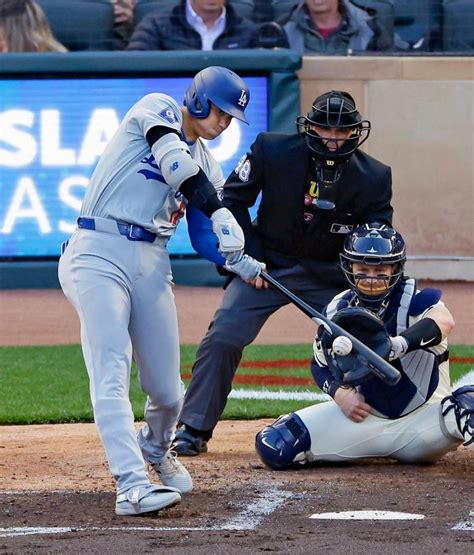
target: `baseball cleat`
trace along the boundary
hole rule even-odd
[[[191,492],[193,488],[193,484],[192,479],[189,473],[182,463],[177,458],[177,454],[173,451],[169,450],[158,463],[150,463],[151,468],[155,471],[162,483],[166,486],[178,489],[183,494]]]
[[[206,453],[208,451],[207,442],[202,436],[194,434],[183,425],[176,430],[175,437],[171,448],[180,456],[196,456],[202,453]]]
[[[177,504],[181,501],[181,496],[179,491],[175,488],[152,485],[148,485],[130,489],[122,494],[117,495],[115,510],[116,514],[120,516],[134,516],[155,511],[166,508],[169,508]]]

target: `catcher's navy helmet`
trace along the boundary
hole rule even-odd
[[[355,101],[351,95],[344,91],[330,91],[316,98],[312,106],[312,110],[305,116],[299,116],[296,122],[300,132],[305,134],[308,146],[320,157],[332,160],[338,163],[347,160],[352,154],[368,137],[370,133],[371,125],[368,120],[363,120],[356,108]],[[352,133],[338,148],[335,152],[329,150],[323,141],[326,137],[312,129],[312,125],[325,128],[351,129]]]
[[[386,225],[375,223],[370,223],[355,228],[347,237],[344,242],[343,251],[340,255],[341,267],[351,288],[362,301],[370,304],[374,303],[378,304],[386,298],[402,276],[406,257],[405,243],[401,235],[394,229]],[[353,262],[370,266],[389,265],[394,266],[390,277],[379,276],[370,278],[362,274],[356,274],[353,270]]]
[[[249,89],[243,80],[235,73],[227,68],[216,66],[210,66],[197,73],[185,94],[184,103],[193,117],[200,118],[207,118],[210,112],[211,103],[218,107],[222,111],[248,124],[244,111],[249,101],[250,97]]]

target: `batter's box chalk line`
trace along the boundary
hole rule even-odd
[[[196,527],[84,527],[22,527],[0,528],[0,537],[8,537],[32,535],[62,534],[79,532],[102,531],[121,531],[125,532],[132,531],[160,531],[212,531],[229,530],[240,531],[255,530],[265,518],[278,509],[289,498],[296,494],[280,489],[279,484],[265,484],[259,483],[259,487],[263,490],[257,497],[245,505],[236,516],[220,524],[216,524],[212,526]]]
[[[453,530],[470,531],[474,531],[474,511],[471,511],[469,515],[471,518],[467,520],[460,522],[451,528]]]

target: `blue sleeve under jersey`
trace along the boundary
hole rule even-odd
[[[223,266],[225,263],[225,259],[219,252],[217,246],[218,241],[216,236],[212,229],[212,222],[207,216],[195,207],[188,205],[186,209],[186,215],[188,226],[188,231],[192,246],[197,253],[208,260],[216,264]]]

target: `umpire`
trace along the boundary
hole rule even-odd
[[[358,149],[370,134],[370,122],[361,118],[351,94],[341,91],[331,91],[316,98],[310,113],[297,119],[298,133],[288,135],[262,132],[251,147],[251,152],[244,155],[224,186],[224,205],[232,211],[245,233],[246,252],[257,259],[266,262],[269,273],[319,311],[339,292],[345,288],[345,281],[338,265],[338,258],[345,238],[355,225],[374,221],[391,224],[393,210],[390,203],[392,194],[390,168]],[[279,291],[268,288],[260,277],[249,283],[235,277],[227,287],[221,303],[198,350],[190,384],[187,390],[173,447],[179,455],[196,455],[207,451],[207,443],[224,409],[244,347],[253,341],[270,315],[289,302]],[[252,223],[249,210],[255,203],[260,192],[261,199],[256,218]]]

